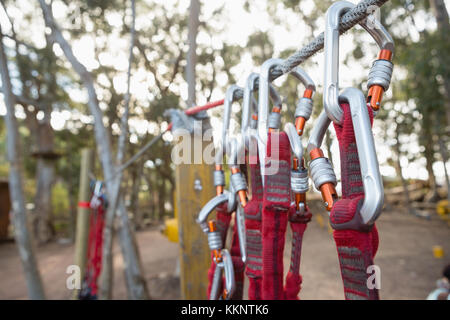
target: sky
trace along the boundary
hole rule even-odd
[[[240,4],[244,1],[202,0],[201,18],[206,22],[214,10],[224,5],[225,15],[224,21],[211,21],[215,23],[225,25],[225,31],[217,39],[200,32],[196,41],[214,47],[223,42],[244,46],[249,35],[256,31],[270,31],[274,44],[275,57],[286,48],[300,48],[310,40],[301,31],[306,27],[295,12],[281,12],[283,19],[289,27],[274,25],[270,23],[270,17],[264,0],[253,1],[251,13],[242,9]],[[101,62],[110,64],[122,72],[114,80],[114,87],[119,92],[126,92],[126,72],[128,64],[128,53],[129,39],[115,34],[110,35],[111,51],[101,54],[98,58]],[[340,68],[340,88],[351,86],[355,75],[368,74],[363,66],[370,65],[377,52],[375,44],[367,34],[365,42],[374,55],[368,56],[360,63],[353,63],[350,68],[342,64]],[[84,37],[72,43],[75,54],[90,71],[99,66],[93,49],[93,39]],[[133,72],[131,88],[131,94],[140,101],[148,101],[148,84],[151,80],[144,69]],[[238,85],[243,86],[247,75],[253,71],[257,72],[259,67],[253,65],[250,55],[243,55],[238,66],[230,66],[233,73],[237,75]],[[132,129],[131,142],[136,143],[139,137],[148,131],[152,133],[159,131],[158,125],[142,119],[130,119],[130,125]],[[414,178],[427,179],[427,173],[424,167],[424,159],[411,163],[404,156],[401,160],[406,178]],[[375,138],[381,173],[388,176],[395,176],[395,169],[385,164],[390,156],[389,147],[383,144],[379,139]],[[311,58],[312,63],[307,71],[320,91],[322,87],[323,63],[323,52]],[[61,130],[73,115],[67,110],[60,110],[52,113],[51,123],[55,130]],[[32,9],[27,0],[16,0],[17,10],[9,11],[19,23],[23,14]],[[176,9],[182,12],[188,10],[190,0],[153,0],[164,4],[169,8],[175,5]],[[353,48],[352,41],[352,34],[341,37],[340,44],[340,54],[342,58]],[[32,41],[38,47],[44,44],[43,32],[45,27],[40,23],[32,27],[36,34]],[[56,20],[64,18],[67,9],[62,2],[55,0],[53,8]],[[73,100],[81,102],[86,102],[86,92],[73,88],[68,92]],[[120,27],[123,20],[119,14],[110,14],[106,18],[111,25]],[[212,117],[211,121],[215,132],[215,136],[220,136],[222,124],[220,118]],[[433,168],[439,180],[443,182],[443,162],[436,162]],[[3,12],[0,9],[0,21],[4,32],[9,32],[10,26]],[[182,100],[187,100],[187,84],[182,84],[178,90]],[[136,23],[137,29],[142,24],[148,23],[148,17],[138,16]],[[424,19],[417,17],[419,27],[434,28]],[[214,90],[212,100],[223,98],[224,93],[219,90]],[[78,114],[79,121],[86,123],[92,121],[90,116]],[[228,79],[219,74],[217,80],[220,85],[226,86]],[[412,150],[418,150],[418,143],[411,140],[408,147]],[[4,100],[0,98],[0,116],[5,114]],[[337,140],[333,141],[332,152],[339,154]],[[206,103],[206,97],[197,96],[197,104]],[[311,9],[306,0],[301,8],[306,12]],[[339,175],[339,157],[335,156],[335,167]],[[375,137],[379,131],[376,120],[373,128]],[[24,113],[19,108],[16,115],[20,118],[24,118]],[[164,73],[168,66],[160,65],[158,70]],[[231,125],[232,130],[240,125],[232,120]],[[61,50],[55,46],[56,55],[62,56]],[[402,77],[401,71],[396,71],[393,77]],[[282,85],[283,79],[275,81],[275,85]],[[450,0],[446,0],[446,5],[450,9]],[[315,35],[319,34],[323,29],[314,31]],[[166,127],[168,123],[163,123],[162,130]],[[165,137],[170,140],[170,134]],[[108,81],[100,78],[99,81]],[[314,119],[307,123],[312,124]]]

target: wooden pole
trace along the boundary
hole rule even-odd
[[[180,267],[181,299],[207,299],[207,290],[208,282],[207,273],[211,262],[209,249],[206,236],[196,222],[197,215],[203,206],[214,196],[213,173],[213,166],[203,163],[199,164],[181,164],[176,167],[175,174],[176,188],[175,193],[179,234],[180,254]],[[196,137],[192,137],[191,144],[191,158],[199,156],[194,154],[194,146],[201,146],[202,155],[206,145],[202,141],[200,136]],[[185,136],[182,139],[190,138]]]
[[[79,205],[77,209],[76,226],[75,251],[75,265],[80,266],[80,273],[81,281],[83,280],[87,261],[87,251],[89,230],[90,209]],[[92,172],[94,161],[94,153],[92,149],[86,149],[88,148],[82,150],[81,168],[80,173],[79,203],[89,202],[91,197],[89,174]],[[75,289],[73,293],[73,298],[78,300],[79,290]]]

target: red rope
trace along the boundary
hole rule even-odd
[[[224,104],[224,99],[222,99],[220,100],[211,102],[201,106],[196,106],[186,109],[185,112],[186,115],[193,115],[198,113],[202,111],[210,109]]]

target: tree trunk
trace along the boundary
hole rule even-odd
[[[143,227],[143,212],[139,208],[139,194],[142,178],[144,164],[144,160],[140,160],[133,168],[132,175],[132,182],[130,200],[130,211],[132,212],[135,229],[138,230]]]
[[[134,300],[144,300],[150,298],[145,278],[142,276],[144,274],[141,261],[137,247],[135,236],[130,226],[129,218],[122,197],[119,201],[119,207],[118,207],[120,219],[119,234],[121,249],[125,264],[124,270],[127,287],[128,298]]]
[[[441,156],[443,161],[444,171],[447,187],[447,198],[450,203],[450,181],[446,165],[448,161],[448,157],[447,150],[445,143],[442,138],[438,136],[438,141],[440,149]]]
[[[14,227],[15,240],[19,249],[19,253],[24,271],[28,292],[30,299],[45,299],[45,295],[32,244],[30,237],[30,233],[27,224],[25,203],[22,180],[22,162],[19,144],[19,135],[17,121],[15,117],[15,106],[5,52],[4,52],[2,31],[0,25],[0,70],[2,78],[2,84],[6,111],[5,120],[7,132],[7,150],[9,166],[9,187],[12,206],[12,215]]]
[[[54,142],[53,144],[54,133],[50,123],[50,112],[47,111],[45,116],[42,122],[38,124],[38,129],[36,142],[37,142],[38,149],[36,154],[38,158],[37,162],[36,177],[36,187],[34,215],[34,219],[33,223],[35,239],[41,244],[49,242],[54,235],[54,231],[52,223],[52,188],[54,181],[54,174],[55,160],[52,156],[54,149]]]
[[[407,209],[409,213],[415,214],[416,213],[414,208],[412,208],[410,194],[408,189],[408,185],[403,175],[402,170],[400,159],[400,154],[401,156],[399,137],[398,129],[398,125],[397,123],[396,136],[396,142],[394,146],[393,145],[393,149],[395,156],[394,165],[396,172],[399,177],[400,178],[403,189],[404,200],[404,204]]]
[[[436,179],[436,177],[433,170],[434,156],[433,144],[430,140],[425,146],[426,169],[428,173],[429,179],[430,192],[427,195],[425,199],[428,202],[433,202],[437,200],[439,196],[438,195],[438,187]]]
[[[200,5],[199,0],[191,0],[190,5],[190,11],[188,29],[188,45],[189,47],[187,55],[186,76],[186,80],[188,84],[188,95],[187,106],[190,107],[194,106],[196,101],[196,90],[195,86],[196,82],[195,77],[195,68],[197,60],[196,50],[197,46],[196,41],[198,31],[199,21]]]
[[[107,193],[108,203],[103,234],[103,249],[101,281],[99,295],[101,299],[110,299],[112,296],[113,272],[112,264],[113,260],[112,250],[114,227],[114,220],[118,204],[118,200],[120,191],[121,173],[117,173],[113,158],[110,137],[103,122],[103,113],[100,108],[92,76],[83,64],[76,58],[70,45],[64,37],[61,31],[56,23],[50,6],[46,4],[45,0],[39,0],[42,10],[46,26],[51,30],[51,39],[59,45],[67,59],[71,64],[74,70],[79,76],[88,93],[88,107],[94,119],[94,128],[97,150],[102,166]],[[126,261],[126,265],[131,266],[138,263],[137,261]],[[132,1],[133,9],[133,16],[135,16],[134,4],[134,0]],[[119,149],[117,158],[120,159],[120,155],[121,149]],[[128,255],[123,258],[136,257],[132,255]],[[138,281],[140,277],[136,277],[132,279]],[[132,45],[130,49],[130,57],[132,52]],[[139,288],[139,283],[134,284]],[[128,130],[122,127],[122,130]]]
[[[446,42],[446,43],[450,43],[450,26],[449,17],[446,6],[444,0],[430,0],[430,5],[433,13],[436,19],[438,29],[441,34]],[[450,126],[450,79],[444,75],[443,79],[444,85],[444,90],[446,98],[446,110],[447,126]],[[448,67],[448,61],[440,61],[440,65]]]
[[[165,211],[166,193],[166,187],[165,180],[163,179],[161,179],[161,183],[160,187],[158,191],[159,201],[158,206],[159,204],[159,210],[158,208],[159,214],[159,220],[163,220],[165,215]]]
[[[34,218],[33,225],[35,238],[39,244],[43,244],[49,242],[54,235],[54,231],[52,223],[52,188],[54,177],[54,164],[52,160],[40,158],[37,164],[37,178],[35,199]]]

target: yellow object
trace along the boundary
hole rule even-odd
[[[171,218],[173,219],[167,219],[165,222],[165,226],[164,233],[169,240],[169,241],[174,242],[178,242],[178,222],[176,218]]]
[[[435,258],[442,258],[444,255],[444,251],[442,246],[436,245],[437,246],[433,246],[433,254]]]
[[[325,227],[325,223],[323,218],[321,214],[317,214],[319,215],[316,215],[316,219],[320,227],[323,228]]]
[[[443,217],[450,214],[450,204],[448,200],[442,200],[437,203],[436,210],[438,214],[442,217]]]

